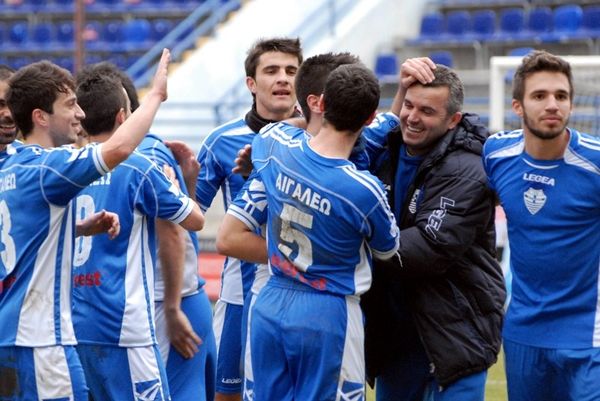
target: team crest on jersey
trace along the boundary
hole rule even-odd
[[[157,379],[148,381],[140,382],[135,383],[135,397],[136,401],[163,401],[161,388],[160,381]]]
[[[524,200],[526,207],[531,214],[534,215],[545,205],[547,198],[543,190],[539,189],[529,188],[524,194]]]
[[[339,388],[340,401],[364,401],[364,384],[355,382],[344,381],[340,389]]]

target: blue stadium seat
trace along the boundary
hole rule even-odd
[[[29,35],[29,27],[27,21],[18,21],[13,23],[10,27],[9,32],[9,38],[13,45],[22,45],[26,43],[28,39]]]
[[[125,44],[129,46],[133,46],[133,49],[139,50],[144,47],[150,47],[151,43],[150,39],[151,29],[151,25],[149,21],[145,19],[132,19],[125,23],[122,30],[122,39]]]
[[[580,38],[580,30],[582,27],[583,13],[582,8],[578,5],[572,4],[557,7],[554,11],[553,18],[553,32],[544,36],[544,40],[549,41],[567,41],[571,39],[576,39]]]
[[[445,39],[448,39],[456,41],[462,41],[469,40],[472,38],[467,38],[468,34],[471,30],[472,25],[471,16],[469,12],[464,10],[456,10],[448,13],[446,19],[446,26]]]
[[[398,69],[397,55],[394,53],[382,53],[377,56],[374,71],[378,78],[383,81],[392,80],[393,78],[394,82],[397,79]]]
[[[13,58],[9,60],[9,64],[13,69],[17,70],[29,64],[33,61],[31,57],[25,56],[19,56]]]
[[[1,45],[6,41],[7,35],[7,27],[5,23],[4,22],[0,22],[0,45]]]
[[[55,39],[54,24],[50,22],[41,22],[32,26],[32,35],[31,40],[39,45],[48,46],[52,45]]]
[[[161,40],[164,36],[172,30],[175,24],[170,20],[166,19],[157,19],[152,22],[151,38],[153,41],[157,41]]]
[[[496,13],[492,10],[480,10],[474,12],[472,16],[472,34],[474,39],[481,41],[486,41],[492,38],[496,30]]]
[[[449,51],[441,50],[439,51],[433,51],[428,54],[429,58],[435,63],[444,65],[448,67],[453,67],[453,56],[451,52]]]
[[[53,61],[58,65],[68,70],[73,73],[74,71],[74,62],[73,57],[60,57]]]
[[[68,21],[62,21],[57,24],[56,29],[56,40],[60,43],[66,45],[70,45],[74,40],[74,27],[72,22]]]
[[[516,56],[523,57],[535,50],[534,48],[530,47],[520,47],[511,49],[507,52],[507,56]],[[504,78],[506,83],[508,84],[512,83],[513,77],[514,77],[515,69],[513,68],[507,70]]]
[[[530,10],[527,16],[526,29],[523,34],[524,39],[539,41],[540,36],[546,35],[552,31],[553,15],[552,10],[548,7],[538,7]]]
[[[439,12],[432,12],[434,13],[427,14],[422,17],[419,36],[408,40],[406,44],[413,45],[417,45],[425,43],[432,41],[438,41],[443,33],[445,23],[443,14]]]
[[[123,26],[122,21],[116,20],[106,22],[102,28],[101,39],[105,42],[112,43],[116,43],[124,39],[123,32]]]
[[[494,36],[494,41],[503,42],[509,42],[521,39],[523,34],[525,18],[525,14],[523,8],[508,8],[500,11],[500,23],[499,28]]]
[[[583,12],[582,29],[583,33],[589,37],[594,38],[600,37],[600,5],[591,5],[583,8]]]

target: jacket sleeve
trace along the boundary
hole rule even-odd
[[[494,218],[493,198],[486,184],[485,176],[481,167],[481,174],[474,175],[459,171],[451,176],[442,176],[428,177],[418,209],[414,226],[401,231],[400,255],[402,259],[401,274],[419,277],[440,275],[445,273],[449,267],[456,263],[489,227],[490,219]]]

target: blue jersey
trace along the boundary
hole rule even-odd
[[[154,326],[154,266],[156,254],[154,219],[160,217],[180,224],[193,210],[193,202],[171,183],[152,161],[135,151],[131,156],[110,173],[94,182],[77,197],[77,215],[82,217],[103,209],[118,213],[122,230],[117,238],[110,240],[107,235],[78,238],[73,261],[73,318],[78,341],[83,344],[116,345],[126,347],[155,345]]]
[[[184,269],[183,276],[182,296],[188,296],[197,293],[199,289],[206,283],[198,274],[198,257],[199,247],[196,232],[190,231],[188,237],[186,235]],[[181,191],[188,195],[187,191],[181,170],[171,151],[160,138],[152,134],[148,134],[139,146],[138,151],[148,157],[161,168],[166,164],[173,168],[176,174],[181,187]],[[155,294],[155,301],[162,301],[164,296],[164,282],[162,274],[162,267],[159,259],[157,259],[156,267]]]
[[[484,162],[490,184],[497,193],[506,214],[511,255],[510,261],[513,274],[512,295],[504,326],[505,339],[526,345],[549,348],[579,348],[600,347],[600,298],[599,294],[600,242],[600,140],[571,129],[569,143],[562,158],[557,160],[535,160],[524,151],[524,136],[522,130],[496,134],[488,139],[484,148]]]
[[[328,158],[319,155],[311,149],[305,136],[298,133],[304,130],[282,123],[267,126],[253,142],[252,161],[261,180],[249,183],[259,189],[262,181],[268,205],[267,243],[272,274],[290,277],[319,290],[341,295],[359,295],[369,288],[371,280],[371,253],[384,258],[392,255],[398,248],[399,232],[388,205],[381,183],[369,173],[358,170],[349,160]]]
[[[101,156],[101,146],[89,145],[81,149],[66,147],[46,149],[34,145],[17,147],[15,153],[4,161],[0,170],[0,237],[2,245],[0,253],[0,346],[19,346],[34,347],[76,344],[71,317],[71,266],[75,221],[69,202],[87,185],[109,171]]]
[[[249,128],[242,116],[214,129],[207,137],[203,143],[198,155],[198,160],[201,166],[196,189],[196,198],[203,212],[207,210],[219,189],[222,189],[225,211],[227,209],[246,181],[241,175],[233,173],[234,161],[237,156],[238,151],[251,142],[257,134]],[[242,305],[245,297],[252,284],[256,268],[255,264],[228,257],[225,261],[220,299],[228,303]]]

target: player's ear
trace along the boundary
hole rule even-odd
[[[455,128],[461,120],[462,118],[462,113],[460,112],[455,112],[453,116],[451,118],[448,128],[449,130]]]
[[[123,124],[127,117],[127,114],[123,108],[121,108],[117,113],[115,118],[117,126],[119,126]]]
[[[47,127],[49,123],[49,113],[41,109],[37,108],[32,111],[32,121],[34,126],[38,126]]]
[[[256,82],[253,77],[247,76],[246,79],[246,84],[248,88],[252,94],[256,94]]]
[[[311,94],[307,96],[307,104],[312,114],[313,113],[322,113],[319,106],[320,96],[312,94]]]
[[[520,117],[522,118],[523,116],[523,110],[522,105],[520,101],[516,99],[512,99],[512,108],[515,113],[516,114]]]

